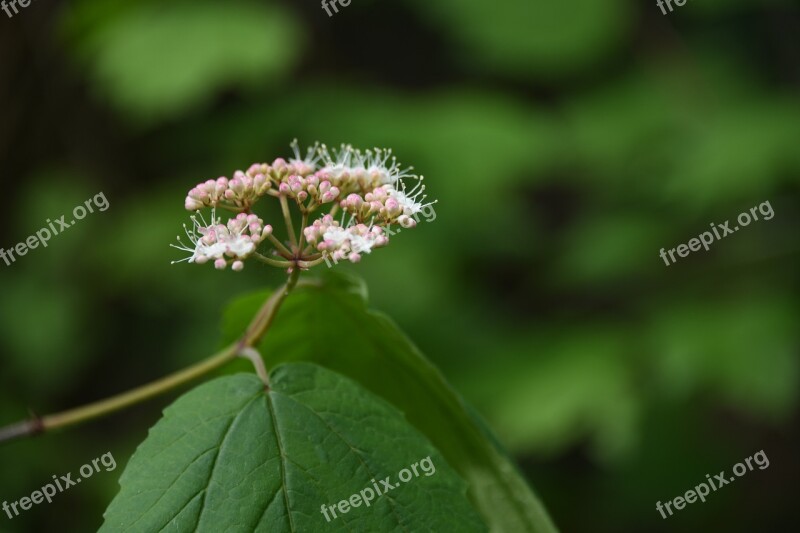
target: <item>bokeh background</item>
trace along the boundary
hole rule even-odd
[[[800,18],[795,1],[691,0],[665,17],[652,0],[354,1],[329,18],[317,1],[270,1],[38,0],[10,19],[0,11],[0,165],[4,206],[0,213],[0,246],[8,248],[102,190],[111,204],[9,266],[0,263],[0,424],[93,401],[183,367],[217,348],[221,310],[237,294],[279,283],[282,274],[253,264],[240,273],[170,262],[183,254],[167,247],[186,220],[184,193],[196,183],[287,154],[290,140],[389,147],[426,177],[438,216],[351,269],[368,280],[372,305],[392,316],[485,418],[520,464],[562,531],[783,531],[799,517],[794,495],[798,479],[798,286],[800,201]],[[174,394],[79,428],[0,447],[0,499],[13,501],[108,451],[120,466],[11,521],[0,514],[0,531],[95,530],[127,459]],[[655,507],[763,448],[771,463],[663,521]],[[775,218],[758,222],[667,268],[657,254],[768,200]]]

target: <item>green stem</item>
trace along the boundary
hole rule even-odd
[[[297,241],[293,226],[293,223],[291,218],[291,214],[289,210],[288,202],[286,196],[282,194],[279,198],[286,226],[289,236],[290,241],[292,245],[296,250],[297,246]]]
[[[302,214],[301,224],[297,249],[298,249],[298,253],[302,253],[302,251],[305,241],[305,235],[304,230],[308,223],[308,212],[304,211]]]
[[[149,399],[195,379],[207,373],[220,367],[234,358],[238,352],[235,344],[225,348],[202,362],[133,390],[82,407],[51,415],[44,416],[40,421],[43,431],[55,429],[68,426],[105,415]]]
[[[300,269],[295,269],[286,283],[272,294],[253,318],[240,339],[201,362],[163,378],[118,395],[74,409],[13,424],[0,429],[0,443],[77,424],[103,416],[150,399],[196,379],[226,364],[259,342],[270,326],[282,303],[297,283]]]
[[[294,266],[294,262],[290,261],[278,260],[270,258],[259,253],[253,253],[253,257],[262,262],[271,266],[285,269]]]
[[[270,241],[278,250],[278,251],[288,259],[293,257],[293,253],[282,243],[271,233],[266,236]]]
[[[301,260],[297,261],[298,266],[304,269],[309,269],[320,264],[325,261],[325,256],[323,255],[311,261],[305,261]]]
[[[276,314],[278,309],[297,283],[300,272],[300,270],[295,268],[284,286],[276,290],[268,299],[252,320],[246,331],[239,342],[239,347],[237,354],[244,348],[255,346],[269,328]]]

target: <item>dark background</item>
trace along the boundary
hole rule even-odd
[[[8,266],[0,262],[0,424],[85,403],[133,387],[199,360],[217,348],[220,312],[235,295],[280,282],[280,273],[253,264],[239,274],[206,266],[169,264],[183,254],[168,247],[187,218],[182,199],[193,184],[287,154],[290,140],[389,147],[426,177],[438,216],[349,268],[368,279],[372,306],[390,314],[488,421],[522,467],[562,531],[784,531],[797,520],[798,440],[798,234],[800,187],[800,18],[795,1],[691,0],[665,17],[655,3],[626,0],[410,0],[405,2],[356,0],[329,18],[316,1],[241,2],[122,0],[72,2],[37,0],[11,19],[0,11],[0,175],[4,208],[0,212],[0,246],[8,249],[102,190],[111,204]],[[0,531],[96,530],[125,462],[176,393],[85,426],[0,447],[0,499],[14,501],[109,451],[120,465],[11,521],[0,514]],[[771,462],[664,521],[654,507],[763,449]],[[774,215],[667,267],[657,255],[768,200]]]

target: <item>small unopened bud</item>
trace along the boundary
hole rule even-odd
[[[401,215],[397,220],[400,225],[404,228],[414,228],[416,225],[416,221],[412,217],[405,215]]]
[[[203,203],[191,197],[187,197],[185,201],[185,208],[190,211],[195,211],[201,209],[204,205]]]

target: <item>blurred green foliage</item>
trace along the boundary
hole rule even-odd
[[[187,218],[181,203],[191,185],[287,153],[290,139],[388,147],[425,176],[438,215],[351,268],[368,279],[372,306],[391,315],[487,420],[520,461],[562,530],[666,531],[654,506],[763,447],[776,466],[670,519],[676,529],[772,530],[790,518],[789,489],[797,475],[798,301],[800,134],[800,25],[795,2],[694,1],[663,17],[653,1],[355,2],[330,19],[317,3],[82,0],[49,11],[40,3],[2,24],[9,57],[0,63],[7,112],[0,123],[0,167],[7,200],[0,245],[7,249],[100,190],[112,204],[8,267],[0,263],[0,421],[23,418],[29,406],[46,413],[118,392],[201,358],[217,343],[220,311],[238,293],[279,283],[281,274],[253,264],[240,274],[169,262],[181,255],[167,246]],[[168,398],[86,427],[0,449],[3,499],[15,499],[110,449],[122,466]],[[0,530],[92,529],[117,488],[110,474],[16,520],[0,522]],[[657,255],[766,200],[776,214],[667,267]]]
[[[99,95],[108,99],[132,120],[161,120],[207,103],[219,89],[276,83],[296,61],[301,51],[300,30],[296,21],[288,12],[274,5],[261,6],[254,3],[221,4],[214,2],[172,4],[120,1],[110,4],[86,1],[78,2],[64,23],[67,40],[84,65]]]

